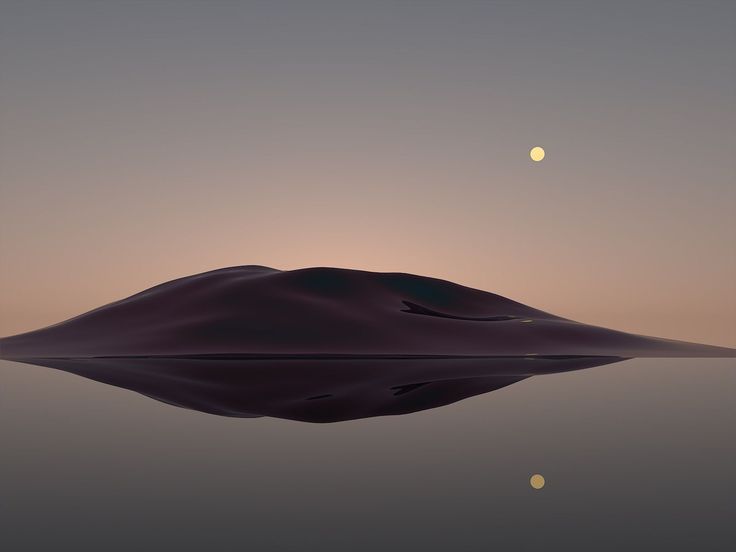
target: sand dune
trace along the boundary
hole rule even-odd
[[[0,357],[11,359],[50,357],[129,357],[213,355],[240,355],[244,358],[285,357],[421,357],[567,355],[617,357],[734,356],[733,349],[641,336],[574,322],[491,293],[437,279],[401,273],[382,273],[330,268],[309,268],[285,272],[261,266],[240,266],[212,271],[171,281],[52,326],[0,340]]]

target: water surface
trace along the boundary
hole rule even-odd
[[[736,446],[734,442],[736,363],[733,359],[635,359],[585,370],[531,377],[507,387],[435,409],[404,415],[369,418],[330,424],[315,424],[271,418],[243,419],[221,417],[171,406],[131,392],[40,366],[0,361],[0,433],[3,439],[0,478],[3,490],[0,532],[9,550],[361,550],[648,550],[728,550],[733,543],[736,511]],[[527,482],[533,473],[543,473],[547,486],[536,492]]]

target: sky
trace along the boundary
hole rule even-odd
[[[736,347],[736,248],[736,3],[725,1],[680,2],[454,1],[127,1],[123,2],[4,0],[0,3],[0,336],[49,325],[170,279],[226,266],[256,263],[282,269],[323,266],[422,274],[488,290],[562,316],[628,331]],[[546,148],[545,160],[534,164],[527,153],[534,145]]]

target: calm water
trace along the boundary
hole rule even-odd
[[[322,424],[272,419],[230,419],[173,407],[130,392],[49,368],[0,361],[1,508],[0,535],[3,550],[190,550],[319,551],[432,550],[611,550],[730,550],[736,540],[736,443],[733,436],[736,419],[736,360],[638,359],[581,371],[533,377],[494,392],[435,409],[407,415]],[[528,485],[531,473],[543,473],[548,484],[537,492]]]

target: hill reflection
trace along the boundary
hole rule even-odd
[[[397,415],[435,408],[478,395],[494,391],[536,375],[584,369],[626,360],[621,357],[570,356],[389,358],[341,358],[337,357],[291,358],[257,358],[232,355],[208,355],[187,357],[119,357],[23,359],[22,362],[55,368],[107,384],[131,390],[171,405],[223,416],[249,418],[265,416],[310,422],[333,422],[378,416]]]

